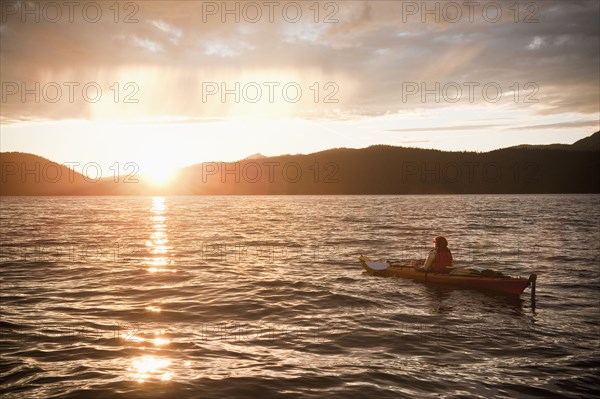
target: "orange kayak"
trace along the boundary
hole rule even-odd
[[[459,287],[513,295],[520,295],[528,286],[532,285],[532,295],[535,289],[535,284],[537,277],[535,274],[531,274],[529,278],[501,276],[470,275],[428,272],[416,270],[411,266],[407,266],[385,263],[373,262],[362,254],[359,259],[363,268],[370,274],[381,276],[391,276],[419,281],[450,285]]]

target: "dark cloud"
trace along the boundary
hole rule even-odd
[[[101,2],[104,16],[96,23],[87,22],[77,10],[72,24],[64,18],[56,24],[43,19],[37,24],[30,15],[22,22],[20,12],[13,14],[7,3],[23,7],[25,2],[3,2],[0,26],[2,82],[46,83],[54,81],[99,82],[107,93],[112,82],[127,79],[145,84],[139,91],[139,107],[125,107],[127,115],[158,114],[192,117],[222,117],[232,111],[229,104],[210,107],[201,102],[200,87],[203,80],[239,80],[261,78],[275,80],[298,79],[308,86],[314,81],[339,83],[339,103],[331,106],[304,102],[287,111],[295,115],[330,115],[334,107],[340,116],[380,115],[415,108],[453,106],[445,97],[437,102],[430,96],[423,101],[419,95],[402,98],[408,82],[424,83],[429,87],[456,82],[496,83],[503,89],[503,99],[493,106],[530,110],[540,114],[563,113],[597,113],[599,108],[600,66],[599,2],[595,1],[543,1],[522,3],[517,24],[507,2],[495,2],[502,5],[502,17],[497,23],[482,19],[482,9],[488,2],[481,2],[474,15],[474,23],[468,20],[468,10],[463,6],[461,19],[454,23],[447,20],[421,22],[421,14],[406,15],[407,2],[381,1],[337,1],[334,8],[326,8],[327,2],[321,2],[317,24],[311,2],[302,3],[304,16],[296,24],[285,21],[280,7],[274,12],[274,21],[270,22],[265,8],[259,23],[235,23],[232,16],[223,24],[219,15],[202,15],[208,2],[190,1],[138,1],[139,10],[120,4],[119,24],[114,22],[114,12],[109,9],[111,2]],[[36,119],[93,118],[113,112],[108,106],[101,107],[84,101],[51,103],[23,101],[17,96],[11,96],[2,103],[2,121]],[[523,87],[529,83],[535,84],[537,102],[522,102],[534,90]],[[516,102],[511,88],[517,82],[520,96]],[[479,91],[472,104],[486,104]],[[335,24],[321,22],[334,11]],[[524,24],[523,19],[531,12],[534,22]],[[133,10],[132,23],[122,22]],[[462,105],[471,105],[463,91]],[[532,3],[536,8],[526,9]]]

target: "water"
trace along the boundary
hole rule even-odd
[[[592,397],[600,393],[600,292],[600,195],[501,196],[172,197],[138,198],[100,197],[2,197],[1,202],[1,394],[8,398],[52,398],[315,397],[365,397],[374,398],[423,397]],[[362,253],[376,259],[405,259],[425,257],[434,235],[447,236],[457,264],[468,267],[493,268],[511,275],[539,274],[536,302],[532,302],[527,289],[519,299],[362,274],[357,257]]]

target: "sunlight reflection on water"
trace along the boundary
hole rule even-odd
[[[147,380],[156,378],[165,381],[171,380],[173,376],[173,372],[168,370],[168,368],[171,364],[171,360],[154,356],[147,355],[132,359],[131,366],[132,366],[130,376],[138,382],[144,382]]]
[[[153,230],[150,235],[150,240],[146,241],[146,246],[149,251],[149,256],[144,259],[144,264],[148,266],[147,270],[151,273],[170,272],[175,272],[175,269],[165,267],[174,263],[170,258],[171,248],[168,244],[167,225],[168,219],[165,214],[167,210],[165,197],[153,197],[150,211]],[[131,360],[130,377],[141,383],[150,380],[171,381],[175,373],[170,368],[172,360],[163,356],[146,354],[141,356],[136,356]],[[133,344],[142,344],[149,343],[154,347],[149,350],[157,350],[170,344],[171,340],[162,336],[165,331],[156,331],[150,339],[138,335],[125,338]],[[161,307],[149,305],[145,309],[154,313],[161,313]],[[139,349],[144,351],[148,350],[145,346]]]
[[[165,197],[153,197],[150,210],[152,214],[151,219],[154,222],[152,226],[153,230],[150,236],[150,240],[146,241],[146,245],[149,249],[150,257],[145,258],[145,264],[149,266],[147,269],[150,273],[171,272],[176,272],[177,269],[166,267],[174,263],[170,258],[172,247],[168,245],[169,241],[167,233],[167,223],[168,219],[166,215],[167,207]]]

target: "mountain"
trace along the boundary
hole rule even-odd
[[[32,154],[17,152],[1,152],[0,157],[0,196],[9,195],[133,195],[149,193],[147,186],[142,187],[142,184],[132,184],[123,177],[119,176],[116,183],[114,176],[94,179],[89,178],[68,167],[39,156]]]
[[[259,153],[258,153],[251,155],[243,159],[245,160],[249,160],[258,159],[267,158],[267,157]]]
[[[122,178],[107,177],[93,181],[67,168],[32,154],[16,153],[0,153],[1,172],[0,195],[235,195],[409,194],[500,194],[509,193],[530,194],[553,193],[600,193],[600,131],[596,133],[571,145],[521,146],[481,153],[473,152],[449,152],[437,150],[376,145],[361,149],[338,148],[305,155],[285,155],[273,157],[250,157],[237,162],[206,162],[181,169],[175,181],[161,189],[139,182],[129,182]]]
[[[572,149],[579,151],[600,151],[600,131],[599,131],[588,137],[582,139],[578,141],[571,145]]]
[[[538,145],[519,145],[510,148],[519,148],[542,149],[569,150],[570,151],[600,151],[600,130],[592,135],[585,138],[581,139],[576,142],[572,144],[560,144]]]

